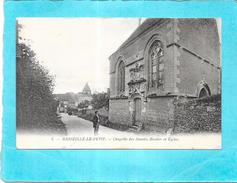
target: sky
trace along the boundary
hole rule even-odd
[[[54,93],[79,92],[82,90],[87,81],[92,91],[98,91],[96,92],[106,91],[109,86],[109,57],[132,33],[137,27],[139,23],[139,18],[19,18],[18,21],[23,27],[19,35],[26,40],[26,41],[36,53],[36,57],[44,67],[48,69],[51,75],[55,76],[55,86]]]
[[[85,84],[88,83],[93,92],[107,91],[109,87],[109,56],[116,51],[119,46],[126,40],[139,25],[139,18],[19,18],[18,21],[23,27],[19,35],[23,37],[35,52],[37,58],[41,63],[45,67],[48,69],[51,75],[55,76],[55,86],[54,93],[81,92]],[[221,32],[221,23],[220,19],[217,19],[218,28]]]

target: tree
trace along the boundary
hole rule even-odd
[[[94,94],[92,95],[92,99],[91,103],[93,107],[93,108],[98,109],[105,107],[107,110],[109,107],[109,98],[108,94],[103,92],[103,93]]]
[[[78,104],[78,108],[83,109],[83,108],[87,108],[90,104],[91,103],[87,100],[83,101],[82,102]]]
[[[36,55],[32,49],[24,43],[19,43],[17,40],[16,46],[17,50],[16,67],[16,78],[17,112],[17,129],[29,131],[29,129],[36,131],[41,131],[60,132],[66,132],[65,126],[62,122],[57,114],[57,104],[58,104],[53,95],[54,81],[53,77],[49,75],[49,73],[39,62],[36,58]],[[17,29],[22,28],[18,23]]]

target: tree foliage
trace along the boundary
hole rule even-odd
[[[94,94],[92,95],[92,99],[91,103],[94,109],[99,109],[105,107],[107,110],[109,107],[109,97],[107,93],[97,93],[99,94]]]
[[[53,95],[56,97],[61,101],[69,101],[67,102],[72,103],[76,102],[78,97],[76,96],[78,95],[70,92],[67,93],[63,94],[57,94]]]
[[[57,114],[57,101],[55,100],[53,95],[54,81],[53,77],[49,75],[49,73],[36,59],[34,51],[31,50],[30,47],[23,43],[19,43],[17,42],[16,46],[17,50],[16,69],[16,85],[17,93],[16,91],[17,99],[17,129],[28,130],[30,129],[43,132],[44,131],[57,132],[65,132],[65,125],[61,121]]]
[[[78,108],[83,109],[83,108],[87,108],[90,104],[91,103],[87,100],[83,101],[82,102],[78,104]]]

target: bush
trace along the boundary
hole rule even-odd
[[[33,131],[47,132],[60,133],[66,133],[66,129],[60,118],[57,114],[57,108],[58,102],[54,98],[53,94],[54,82],[53,77],[50,76],[48,71],[35,59],[35,54],[29,47],[24,44],[17,43],[16,75],[16,88],[17,104],[16,102],[17,110],[17,119],[16,124],[18,130]]]
[[[99,109],[105,107],[107,110],[109,107],[109,95],[106,93],[97,93],[99,94],[94,94],[92,95],[92,99],[91,103],[94,109]]]

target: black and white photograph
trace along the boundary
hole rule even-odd
[[[24,18],[18,17],[16,21],[16,144],[18,149],[221,149],[221,43],[221,18],[40,18]]]

